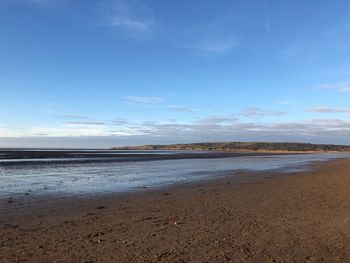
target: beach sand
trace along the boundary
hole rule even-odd
[[[296,174],[279,176],[266,174],[257,175],[255,180],[245,181],[243,173],[239,180],[229,177],[213,181],[207,181],[123,195],[108,195],[82,198],[61,197],[43,201],[31,197],[21,200],[2,200],[0,219],[0,262],[350,262],[350,160],[343,159],[325,163],[316,164],[313,171]]]

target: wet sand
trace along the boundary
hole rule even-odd
[[[27,164],[22,160],[27,160],[29,164],[47,162],[58,163],[62,162],[67,163],[71,162],[74,163],[79,162],[83,163],[92,162],[125,162],[165,160],[192,159],[214,159],[221,158],[244,157],[252,157],[280,155],[306,154],[311,153],[318,153],[316,152],[291,152],[275,151],[271,152],[265,151],[226,151],[162,151],[128,151],[106,150],[0,150],[0,165],[5,161],[7,166],[11,164],[16,165],[23,165]]]
[[[39,199],[9,200],[2,200],[0,211],[0,262],[350,262],[350,159],[345,159],[315,165],[314,171],[291,175],[257,174],[254,180],[245,181],[244,174],[237,178],[227,177],[219,180],[188,184],[132,194],[98,196],[86,198],[56,198],[43,202]]]

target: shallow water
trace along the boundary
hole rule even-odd
[[[312,162],[329,160],[335,158],[349,157],[350,155],[342,154],[307,154],[303,155],[248,156],[228,158],[192,159],[145,161],[123,162],[67,162],[31,162],[27,160],[14,164],[5,160],[0,165],[0,197],[4,198],[29,195],[86,195],[100,193],[133,191],[139,189],[157,187],[175,183],[209,179],[242,171],[265,171],[283,169],[284,172],[294,172],[306,170]]]

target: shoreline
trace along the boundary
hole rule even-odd
[[[138,262],[225,262],[265,262],[280,261],[315,262],[319,260],[332,261],[350,261],[350,220],[347,216],[350,212],[350,194],[347,189],[350,184],[350,159],[338,159],[322,163],[312,163],[312,171],[281,175],[269,172],[257,173],[260,178],[250,177],[247,183],[243,174],[240,182],[227,175],[222,178],[169,186],[158,189],[149,189],[136,193],[99,195],[95,197],[85,198],[64,198],[46,203],[33,203],[26,207],[11,210],[11,205],[0,213],[0,262],[7,262],[15,259],[40,262],[62,260],[58,262],[108,262],[112,261],[123,262],[133,261]]]

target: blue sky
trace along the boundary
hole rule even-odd
[[[325,1],[280,1],[274,0],[228,1],[98,0],[0,0],[0,147],[110,147],[115,145],[207,141],[294,141],[350,144],[350,2],[345,0]]]

